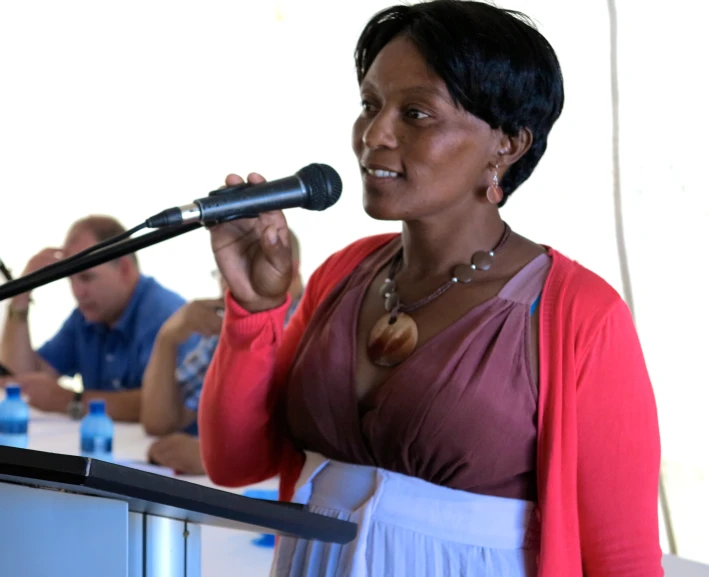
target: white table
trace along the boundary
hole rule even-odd
[[[273,550],[252,545],[255,535],[251,533],[207,526],[202,527],[202,577],[266,577],[269,573]],[[49,414],[31,410],[29,449],[75,455],[79,455],[79,423],[59,414]],[[167,469],[150,467],[146,461],[147,450],[153,439],[144,434],[141,426],[137,424],[115,423],[114,454],[116,462],[166,474],[173,474]],[[709,566],[704,565],[669,556],[664,557],[665,577],[709,577]],[[184,476],[184,480],[209,486],[215,486],[206,476],[196,477]],[[276,489],[278,482],[274,479],[249,488]],[[227,489],[243,493],[245,489]]]
[[[251,542],[258,536],[253,533],[203,525],[201,529],[201,539],[202,577],[266,577],[269,573],[273,550],[256,546]],[[29,449],[63,454],[80,455],[79,422],[71,420],[64,415],[44,413],[32,409],[29,428]],[[150,466],[146,461],[147,450],[154,439],[145,435],[141,426],[137,424],[115,423],[114,442],[114,460],[118,463],[162,474],[173,475],[172,471],[164,468]],[[274,479],[251,487],[238,489],[218,488],[241,493],[250,488],[264,489],[277,489],[277,481]],[[183,480],[209,486],[216,486],[205,476],[179,476]]]

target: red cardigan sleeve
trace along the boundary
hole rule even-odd
[[[317,272],[285,331],[283,327],[290,300],[277,309],[251,314],[240,307],[230,294],[226,299],[226,314],[219,342],[205,379],[199,407],[199,425],[201,449],[206,472],[217,485],[240,486],[261,482],[278,474],[288,443],[282,423],[274,417],[289,368],[314,306],[314,290],[319,282]]]
[[[278,456],[282,448],[278,432],[270,419],[272,390],[269,385],[274,379],[276,354],[283,339],[283,324],[290,299],[281,308],[251,315],[244,311],[229,294],[226,298],[226,313],[220,340],[204,381],[198,414],[201,450],[206,471],[212,480],[219,485],[236,486],[259,482],[275,475]]]
[[[292,487],[283,487],[283,483],[292,484],[302,464],[302,455],[294,449],[285,430],[285,424],[280,412],[282,396],[295,353],[308,323],[320,301],[372,251],[390,240],[395,235],[381,235],[363,239],[332,255],[310,278],[300,304],[284,332],[283,326],[288,304],[272,310],[250,315],[228,295],[224,324],[217,348],[204,381],[198,414],[201,450],[206,472],[217,485],[240,486],[257,483],[281,473],[281,497],[288,500]]]
[[[660,460],[660,442],[655,399],[638,338],[630,313],[624,302],[618,300],[602,321],[580,358],[577,387],[578,463],[578,509],[584,577],[654,577],[663,575],[658,531],[658,491]]]

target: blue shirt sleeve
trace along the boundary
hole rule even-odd
[[[150,277],[141,276],[137,290],[143,291],[137,295],[135,309],[131,314],[134,324],[132,337],[138,349],[137,353],[136,366],[132,368],[132,374],[137,382],[136,387],[141,387],[144,372],[148,365],[157,336],[164,322],[184,304],[185,300],[176,293],[165,288]],[[187,350],[184,345],[178,349],[178,364],[183,358],[187,351],[194,346],[195,341],[193,339]]]
[[[40,357],[50,365],[61,375],[73,377],[77,372],[77,364],[76,345],[78,328],[77,323],[81,321],[78,315],[78,311],[75,310],[67,319],[59,330],[53,337],[40,347],[37,352]]]
[[[184,404],[187,409],[196,412],[198,408],[201,391],[206,373],[210,364],[218,343],[218,336],[200,338],[196,347],[192,349],[182,362],[176,368],[175,375],[177,383],[181,390],[184,400]]]
[[[140,378],[138,380],[138,387],[141,387],[143,376],[149,362],[155,342],[157,334],[157,330],[150,333],[139,350],[138,359],[138,365],[137,370]],[[198,343],[200,339],[199,335],[192,335],[187,341],[178,347],[177,356],[177,367],[182,364],[186,356]]]
[[[196,349],[196,347],[200,344],[201,338],[200,334],[193,333],[188,340],[183,343],[178,347],[177,354],[177,367],[181,366],[189,353]]]

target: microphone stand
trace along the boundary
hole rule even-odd
[[[126,255],[194,230],[202,226],[201,222],[193,222],[158,229],[134,238],[129,238],[104,247],[75,260],[71,260],[65,263],[59,262],[39,270],[31,274],[9,281],[0,287],[0,301],[4,300],[29,291],[36,288]]]
[[[10,271],[6,266],[4,262],[0,258],[0,273],[4,277],[6,281],[12,281],[13,279],[12,275]]]

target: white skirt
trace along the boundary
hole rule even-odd
[[[535,577],[540,534],[534,503],[521,500],[480,495],[443,487],[415,478],[377,468],[330,461],[319,455],[309,453],[295,492],[294,501],[303,504],[312,512],[357,523],[359,528],[356,540],[344,545],[332,544],[290,537],[279,537],[271,573],[272,577]]]

